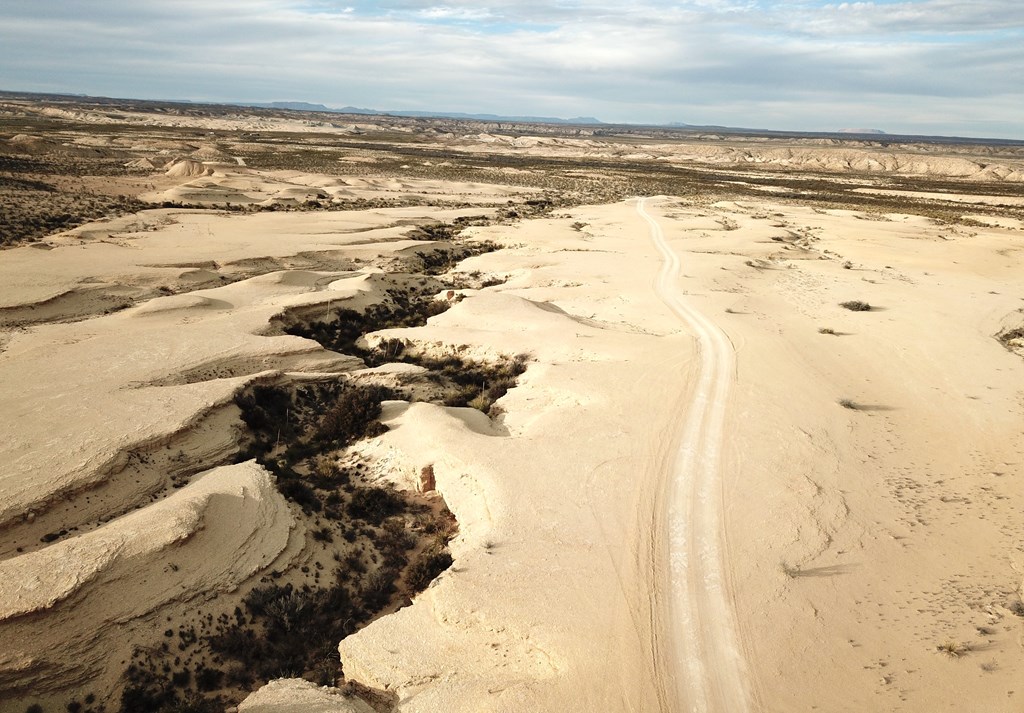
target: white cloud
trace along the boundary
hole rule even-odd
[[[825,6],[811,13],[809,28],[815,31],[839,34],[853,34],[938,33],[969,34],[1005,30],[1021,30],[1024,26],[1024,5],[1017,0],[972,0],[968,3],[961,0],[919,0],[912,2],[883,3],[879,2],[844,2]]]
[[[1006,78],[1024,75],[1021,29],[1024,25],[1024,4],[1002,0],[832,3],[693,0],[678,2],[587,0],[493,2],[392,0],[378,3],[322,0],[251,0],[240,13],[238,3],[225,0],[134,0],[94,0],[85,6],[8,0],[0,30],[0,74],[10,88],[204,100],[261,100],[298,99],[340,105],[554,115],[595,115],[608,120],[705,122],[748,126],[767,121],[766,128],[827,129],[844,125],[915,121],[925,125],[948,116],[945,133],[998,130],[1024,138],[1024,92]]]

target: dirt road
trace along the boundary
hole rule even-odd
[[[667,510],[667,545],[670,586],[661,611],[673,658],[663,670],[676,680],[664,682],[666,689],[674,691],[683,711],[737,713],[752,710],[750,693],[733,612],[732,599],[725,561],[722,491],[720,471],[725,415],[734,373],[735,352],[725,332],[686,301],[679,283],[682,267],[678,256],[667,243],[659,222],[645,211],[650,198],[640,198],[636,205],[637,212],[649,225],[650,237],[665,260],[655,283],[655,292],[697,341],[698,364],[692,396],[679,433],[663,502],[656,505]]]

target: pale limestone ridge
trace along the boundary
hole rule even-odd
[[[882,138],[845,141],[830,139],[792,141],[772,141],[741,138],[727,144],[714,141],[687,140],[670,143],[605,142],[598,139],[580,139],[470,135],[454,144],[454,148],[473,153],[519,153],[536,156],[607,158],[733,166],[742,166],[799,171],[809,170],[851,174],[890,174],[927,177],[944,177],[977,181],[1024,183],[1024,154],[1012,148],[990,154],[987,148],[939,147],[912,144],[892,146],[881,146]]]
[[[8,644],[0,655],[0,690],[29,688],[37,693],[102,674],[109,657],[130,655],[130,644],[123,643],[121,627],[136,628],[153,612],[168,606],[179,607],[234,588],[279,558],[289,544],[295,522],[268,473],[252,461],[211,471],[161,501],[110,522],[91,532],[67,539],[40,550],[0,561],[0,637]]]
[[[342,694],[339,690],[318,686],[302,679],[282,679],[269,683],[251,695],[237,707],[238,713],[374,713],[374,709],[360,699]]]

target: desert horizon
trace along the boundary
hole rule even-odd
[[[836,126],[800,130],[784,127],[729,126],[715,123],[705,124],[691,124],[677,120],[661,122],[645,121],[606,122],[596,117],[524,116],[519,115],[447,111],[442,107],[414,110],[403,109],[385,110],[347,105],[340,107],[305,101],[267,101],[171,99],[23,91],[0,88],[0,96],[13,100],[44,101],[57,105],[104,105],[112,109],[131,107],[143,109],[160,109],[177,106],[183,115],[192,109],[216,113],[231,109],[293,114],[293,118],[331,121],[344,117],[385,117],[392,120],[454,120],[465,124],[472,122],[507,130],[517,125],[528,125],[535,132],[544,133],[549,125],[573,129],[581,135],[599,135],[603,131],[661,131],[672,138],[686,132],[721,132],[753,138],[835,138],[844,139],[855,137],[885,141],[963,143],[979,143],[997,145],[1024,144],[1023,134],[1000,137],[980,135],[931,134],[908,132],[890,132],[880,128],[855,128]]]
[[[6,422],[0,495],[0,710],[18,713],[516,711],[1020,711],[1024,668],[1024,470],[1024,144],[861,135],[790,136],[415,116],[339,115],[294,110],[0,93],[0,410]]]

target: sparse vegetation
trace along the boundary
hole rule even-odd
[[[792,564],[784,560],[780,562],[780,569],[785,576],[791,579],[799,577],[801,573],[801,569],[797,566]]]
[[[850,311],[861,312],[871,311],[873,308],[869,303],[857,300],[841,302],[840,306]]]
[[[170,648],[139,656],[128,673],[122,710],[169,710],[217,699],[219,689],[243,690],[273,677],[300,675],[324,685],[336,682],[340,670],[332,653],[338,641],[386,607],[426,586],[453,562],[446,545],[454,532],[454,522],[445,508],[435,516],[390,487],[364,484],[360,463],[341,465],[336,456],[357,440],[386,432],[379,419],[383,399],[420,397],[410,386],[387,387],[368,381],[333,379],[296,384],[287,382],[254,384],[236,397],[246,429],[238,459],[255,458],[277,476],[277,489],[310,519],[309,542],[335,562],[332,574],[322,573],[318,560],[313,584],[278,583],[274,572],[246,595],[242,608],[201,623],[201,631],[179,630],[178,651],[209,650],[190,670],[179,656],[169,665]],[[483,363],[454,353],[441,356],[422,354],[400,339],[383,340],[370,350],[356,345],[365,333],[387,327],[420,325],[450,304],[432,299],[436,285],[426,278],[412,287],[395,287],[387,293],[387,301],[359,312],[344,309],[331,312],[331,319],[307,324],[293,319],[285,332],[315,339],[329,349],[360,356],[371,366],[400,360],[425,367],[430,400],[489,411],[527,366],[524,356]]]
[[[449,271],[456,265],[467,258],[498,250],[501,246],[492,241],[479,241],[472,243],[464,244],[447,249],[439,249],[431,251],[420,251],[416,253],[422,264],[419,271],[427,275],[439,275]]]
[[[383,303],[364,312],[328,308],[320,323],[287,326],[288,333],[311,337],[335,351],[356,355],[372,366],[403,360],[428,370],[414,380],[399,376],[301,383],[263,382],[238,396],[246,430],[241,457],[256,457],[276,474],[279,489],[290,502],[309,543],[306,582],[292,572],[272,572],[231,612],[203,614],[187,626],[159,624],[155,634],[168,633],[155,649],[138,652],[125,693],[125,710],[222,711],[229,697],[274,674],[301,675],[324,686],[336,683],[339,671],[335,639],[385,609],[396,606],[452,563],[445,546],[455,526],[449,517],[379,483],[367,488],[367,463],[338,457],[353,441],[382,433],[380,399],[399,398],[473,407],[494,415],[494,404],[526,369],[524,357],[478,358],[391,338],[367,350],[356,345],[362,335],[382,328],[416,326],[449,308],[459,298],[433,299],[441,289],[481,288],[502,283],[502,277],[479,272],[393,288]],[[72,124],[45,117],[10,114],[1,119],[8,134],[25,131],[54,137],[64,128],[96,140],[119,132],[167,141],[241,138],[252,148],[235,151],[251,166],[373,177],[405,176],[488,182],[539,189],[530,200],[519,197],[477,209],[455,196],[443,206],[488,212],[408,230],[408,238],[454,245],[417,245],[418,252],[404,256],[401,269],[439,275],[462,258],[496,246],[458,244],[462,228],[549,214],[552,208],[613,201],[632,195],[669,194],[700,202],[762,196],[764,186],[792,189],[772,196],[773,201],[823,208],[853,208],[878,217],[886,213],[914,213],[965,225],[983,223],[960,219],[963,205],[857,191],[827,173],[791,175],[758,165],[689,167],[669,162],[586,155],[547,157],[517,152],[476,154],[442,146],[433,131],[449,127],[438,120],[408,120],[401,130],[364,128],[356,135],[271,131],[239,137],[236,132],[148,126]],[[86,220],[147,207],[129,196],[99,194],[95,177],[125,178],[124,159],[138,157],[134,149],[81,149],[83,156],[70,156],[63,135],[49,155],[0,155],[0,245],[31,240]],[[318,198],[289,205],[216,205],[166,201],[163,207],[228,210],[233,212],[359,210],[428,204],[424,197],[395,195],[366,198]],[[621,142],[636,130],[643,141],[672,138],[660,130],[596,127],[594,133]],[[774,249],[808,248],[811,235],[774,236]],[[223,116],[238,109],[192,106],[168,110],[196,116]],[[886,175],[888,188],[919,191],[924,179]],[[746,264],[758,271],[786,266],[784,251]],[[978,189],[989,194],[1015,196],[1020,187],[993,182]],[[92,700],[79,692],[67,710],[91,713]],[[998,335],[1009,349],[1024,341],[1024,328]],[[47,525],[44,543],[70,535],[59,524]],[[805,570],[782,563],[786,577],[813,576],[817,568]],[[587,223],[571,223],[580,240],[590,239]],[[1017,207],[975,208],[1024,217]],[[514,136],[522,127],[494,125],[487,129]],[[288,270],[307,258],[267,261]],[[841,399],[843,408],[871,410],[878,407]],[[842,304],[853,311],[871,311],[865,301]],[[179,293],[192,287],[162,285],[155,290]],[[338,161],[350,155],[370,159],[366,164]],[[191,470],[177,473],[174,484],[183,485]],[[334,265],[324,267],[311,260],[311,269],[351,269]],[[88,146],[133,146],[93,140]],[[948,181],[949,191],[964,189],[964,182]],[[737,222],[723,219],[721,228],[734,231]],[[846,270],[854,263],[834,255]],[[1019,600],[1010,609],[1024,617]],[[562,128],[530,128],[557,134]],[[35,703],[25,713],[43,713]],[[840,334],[821,327],[819,334]]]
[[[952,658],[961,658],[971,651],[971,647],[969,643],[950,640],[938,646],[936,650]]]
[[[189,670],[180,654],[169,664],[170,648],[140,655],[128,672],[122,708],[127,713],[138,710],[167,711],[218,699],[220,689],[245,690],[273,677],[300,675],[324,685],[335,683],[340,673],[334,650],[338,641],[381,611],[424,587],[453,562],[446,548],[455,526],[446,508],[436,515],[389,487],[365,485],[358,464],[340,465],[335,456],[357,440],[386,432],[379,420],[382,399],[416,398],[411,390],[372,383],[333,379],[308,383],[257,383],[235,397],[246,429],[238,459],[256,458],[277,476],[278,490],[310,519],[309,542],[336,562],[332,575],[321,576],[318,560],[313,584],[278,583],[274,572],[246,596],[241,610],[202,622],[202,631],[179,632],[180,652],[209,651]],[[307,325],[294,321],[286,331],[316,339],[329,348],[359,355],[372,365],[401,360],[422,365],[433,388],[432,399],[452,405],[472,405],[487,412],[526,368],[522,357],[490,363],[478,362],[453,354],[437,358],[417,353],[401,340],[384,340],[371,350],[356,346],[364,333],[388,326],[416,326],[449,303],[434,301],[429,293],[436,288],[426,277],[416,288],[393,288],[387,302],[360,313],[347,310],[332,312],[332,320]]]
[[[353,441],[384,428],[379,422],[380,400],[391,393],[377,385],[328,382],[301,385],[263,384],[253,386],[237,398],[248,433],[242,458],[255,457],[277,474],[278,489],[304,513],[309,522],[310,556],[316,566],[301,568],[314,576],[304,584],[277,581],[283,573],[273,571],[247,593],[235,612],[201,616],[196,625],[167,630],[162,649],[139,651],[127,673],[120,709],[125,713],[224,710],[224,692],[244,691],[275,677],[302,676],[321,685],[335,685],[341,674],[335,650],[338,641],[358,629],[383,609],[399,604],[452,563],[445,547],[455,531],[455,521],[443,506],[436,512],[411,496],[382,485],[368,486],[362,482],[363,462],[337,458]],[[321,561],[335,561],[333,569],[322,568]]]
[[[136,212],[150,206],[132,197],[124,195],[110,195],[93,190],[82,176],[99,176],[126,172],[119,165],[108,160],[79,158],[55,153],[44,156],[0,154],[0,246],[11,246],[21,242],[32,242],[46,236],[104,217]]]
[[[282,327],[286,333],[315,340],[327,349],[341,353],[356,355],[366,359],[370,353],[356,345],[357,341],[367,333],[390,328],[424,326],[429,318],[447,311],[453,304],[452,300],[434,299],[434,295],[443,285],[425,278],[420,286],[393,287],[387,290],[385,301],[369,306],[362,311],[343,308],[330,310],[330,318],[308,322],[302,321]]]
[[[1010,601],[1007,608],[1016,616],[1024,618],[1024,599],[1019,596]]]
[[[420,554],[410,567],[407,574],[407,583],[415,590],[422,590],[453,564],[452,556],[445,550],[436,546],[432,546]]]
[[[364,349],[356,343],[366,333],[396,327],[422,326],[429,317],[447,310],[452,302],[448,300],[437,300],[425,290],[393,289],[388,291],[388,301],[368,308],[362,313],[344,309],[334,312],[332,321],[317,321],[310,324],[296,323],[285,328],[286,333],[313,339],[329,350],[360,356],[369,367],[398,362],[415,364],[428,370],[426,377],[435,387],[429,400],[448,406],[469,406],[488,413],[496,401],[506,394],[526,368],[527,358],[523,355],[486,362],[467,358],[454,351],[441,355],[428,354],[412,348],[405,341],[398,339],[384,339],[371,349]],[[402,393],[394,393],[386,397],[416,400],[415,394],[407,390]],[[278,405],[278,418],[283,416]]]
[[[834,335],[838,334],[831,328],[823,327],[818,329],[818,334],[830,335]]]

